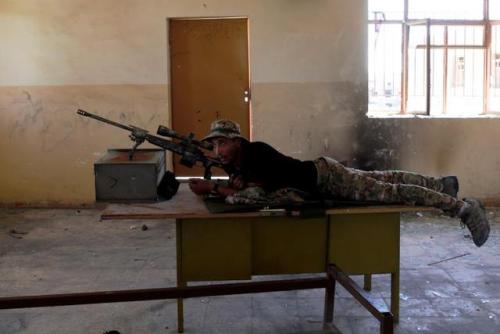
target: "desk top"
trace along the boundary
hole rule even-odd
[[[247,212],[217,213],[210,213],[206,207],[201,196],[198,196],[191,192],[187,184],[181,184],[178,192],[171,200],[154,203],[141,203],[111,204],[105,209],[101,215],[101,219],[105,220],[116,219],[175,219],[198,218],[223,218],[254,217],[277,216],[299,216],[300,212],[287,212],[284,210],[271,210]],[[326,214],[330,215],[343,214],[387,213],[402,212],[429,211],[438,211],[434,208],[415,206],[391,205],[380,205],[376,206],[363,206],[326,209]]]

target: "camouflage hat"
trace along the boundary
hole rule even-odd
[[[239,124],[230,120],[215,120],[211,125],[209,134],[201,140],[204,141],[209,140],[217,137],[234,138],[245,138],[241,136],[240,128]]]

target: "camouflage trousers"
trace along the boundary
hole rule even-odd
[[[330,157],[323,157],[314,161],[318,174],[318,189],[322,196],[364,201],[374,201],[392,204],[402,203],[412,205],[432,206],[441,209],[452,216],[457,215],[464,202],[441,192],[443,188],[441,179],[403,171],[364,171],[346,167]]]

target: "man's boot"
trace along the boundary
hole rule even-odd
[[[464,201],[467,205],[463,207],[463,208],[459,214],[461,221],[466,225],[470,232],[472,236],[473,241],[477,247],[482,246],[487,240],[489,235],[490,229],[489,223],[486,217],[486,213],[483,204],[478,200],[472,198],[468,199],[464,199]]]
[[[449,195],[456,198],[459,190],[459,186],[458,179],[456,176],[447,176],[441,178],[442,189],[441,192]]]

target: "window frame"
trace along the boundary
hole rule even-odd
[[[483,0],[483,20],[453,19],[409,19],[409,2],[419,0],[401,0],[403,3],[403,20],[368,19],[368,26],[373,25],[401,24],[402,28],[401,57],[401,102],[399,114],[392,111],[368,111],[368,115],[395,115],[414,116],[421,115],[433,117],[447,116],[448,107],[447,98],[448,94],[447,89],[448,83],[450,79],[447,74],[448,62],[448,49],[477,49],[484,50],[482,111],[474,115],[461,115],[453,114],[453,116],[470,118],[479,116],[494,115],[500,115],[500,110],[489,110],[490,100],[490,92],[491,52],[492,26],[497,25],[500,27],[500,20],[489,20],[489,14],[490,0]],[[424,48],[426,53],[426,64],[425,83],[426,87],[425,96],[425,110],[414,112],[408,112],[408,104],[409,50],[410,30],[412,26],[422,26],[423,24],[426,28],[426,41],[424,45],[419,45],[418,48]],[[431,100],[432,96],[431,91],[431,50],[440,48],[444,49],[443,64],[443,110],[441,114],[437,115],[431,115]],[[483,26],[483,40],[481,45],[468,45],[448,44],[447,33],[449,26]],[[431,44],[431,30],[432,26],[444,26],[444,40],[442,45],[438,44]]]

